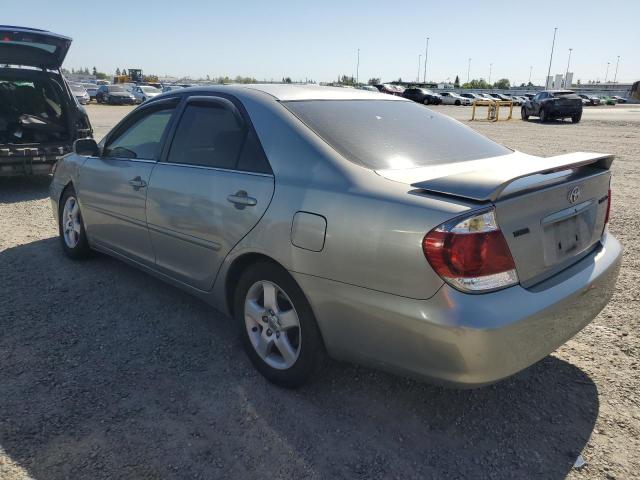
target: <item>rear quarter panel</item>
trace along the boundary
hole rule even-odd
[[[469,204],[416,194],[409,185],[384,179],[371,170],[346,161],[281,105],[272,106],[243,99],[274,171],[275,181],[274,197],[266,213],[254,230],[241,241],[226,259],[227,268],[238,256],[253,252],[262,253],[276,260],[289,270],[403,296],[420,299],[430,298],[444,283],[433,271],[423,255],[421,243],[425,234],[439,224],[469,209]],[[294,215],[298,210],[324,216],[327,224],[324,248],[316,252],[294,246],[291,241],[291,232]],[[217,285],[224,281],[225,266]]]

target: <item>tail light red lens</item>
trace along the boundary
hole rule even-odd
[[[504,237],[495,220],[494,209],[443,224],[430,232],[423,239],[423,251],[428,262],[438,275],[454,287],[464,291],[482,291],[499,289],[518,283],[518,279],[511,253]]]
[[[609,222],[610,217],[611,201],[611,189],[609,189],[608,192],[607,205],[605,217],[605,224],[606,226]]]

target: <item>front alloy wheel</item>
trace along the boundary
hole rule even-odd
[[[81,259],[90,255],[90,249],[87,239],[79,203],[73,186],[69,186],[65,190],[60,200],[61,207],[59,211],[59,233],[63,250],[66,255],[73,259]]]
[[[75,248],[80,240],[81,228],[79,210],[79,206],[75,197],[73,196],[69,196],[66,201],[63,209],[63,213],[61,221],[63,225],[63,235],[64,241],[68,248]]]

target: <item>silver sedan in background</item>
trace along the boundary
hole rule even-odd
[[[91,138],[76,141],[75,152],[59,161],[51,187],[51,198],[64,252],[72,259],[85,258],[93,248],[123,260],[200,297],[235,319],[248,355],[260,373],[281,386],[299,386],[321,369],[325,355],[458,386],[479,386],[510,376],[547,355],[587,325],[610,300],[618,273],[622,247],[608,231],[611,155],[579,152],[542,159],[514,151],[492,141],[452,119],[401,97],[352,89],[282,85],[182,88],[149,100],[128,115],[97,145]]]
[[[131,90],[132,95],[133,95],[138,103],[142,103],[161,94],[163,92],[159,89],[148,85],[136,85]]]

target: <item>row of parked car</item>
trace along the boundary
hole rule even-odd
[[[139,104],[160,94],[168,91],[191,86],[186,84],[176,85],[163,85],[161,89],[153,85],[143,84],[119,84],[99,85],[91,83],[69,83],[70,89],[80,104],[85,105],[92,101],[99,103],[118,105],[128,105]]]
[[[457,105],[470,105],[476,100],[489,100],[510,101],[517,106],[521,106],[534,97],[537,93],[527,93],[520,95],[514,95],[506,93],[484,93],[466,92],[462,93],[450,92],[441,92],[437,93],[425,88],[412,87],[406,88],[398,85],[390,84],[379,84],[372,87],[366,86],[361,88],[369,90],[373,90],[388,94],[400,96],[407,98],[420,103],[437,105],[438,104]],[[620,103],[626,103],[627,100],[619,96],[603,97],[585,94],[577,94],[584,106],[613,105]]]

